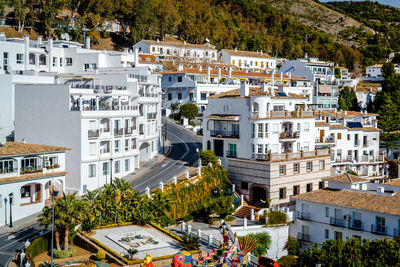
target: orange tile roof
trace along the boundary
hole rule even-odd
[[[219,98],[236,97],[234,98],[240,97],[240,89],[236,89],[232,90],[211,96],[208,97],[210,98]],[[260,88],[256,87],[250,87],[249,90],[250,94],[249,94],[250,96],[265,95],[265,96],[270,94],[269,93],[262,91]]]
[[[329,127],[331,129],[347,129],[347,127],[340,124],[330,124]]]
[[[315,126],[320,126],[318,127],[325,126],[330,126],[330,124],[325,122],[321,122],[317,121],[316,123],[315,121]]]
[[[161,64],[161,61],[158,60],[157,57],[151,54],[139,54],[139,62],[142,63],[152,63],[152,64],[156,63]]]
[[[381,129],[373,127],[363,127],[361,128],[348,128],[348,130],[358,131],[371,132],[377,132],[381,131]]]
[[[0,147],[0,156],[24,155],[27,154],[35,154],[51,152],[63,151],[70,150],[69,148],[63,147],[49,146],[45,145],[31,144],[19,142],[6,142],[5,144]]]
[[[371,193],[367,191],[364,192],[347,190],[334,190],[329,188],[302,194],[292,198],[296,199],[318,203],[328,204],[338,206],[351,208],[363,210],[367,210],[375,212],[396,215],[400,215],[400,193],[390,196],[375,194]]]
[[[368,179],[361,178],[357,176],[346,173],[344,174],[338,175],[325,178],[322,180],[331,181],[346,183],[355,183],[364,182],[368,182]]]
[[[229,54],[233,56],[249,57],[266,58],[271,58],[268,54],[260,52],[248,51],[232,50],[224,49],[221,51],[224,51]]]
[[[209,44],[194,44],[186,43],[186,44],[182,41],[162,41],[146,40],[142,40],[145,42],[152,45],[165,46],[181,47],[190,48],[202,49],[211,50],[215,50],[215,48],[213,45]]]
[[[68,173],[65,171],[61,171],[59,172],[49,173],[43,174],[45,173],[40,173],[30,174],[18,176],[8,177],[4,178],[0,178],[0,184],[2,183],[15,182],[27,180],[32,180],[32,179],[49,177],[54,176],[60,176],[65,175]]]

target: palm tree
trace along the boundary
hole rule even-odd
[[[154,215],[152,211],[150,210],[149,205],[145,202],[141,204],[137,206],[136,206],[133,217],[135,223],[142,225],[146,225],[145,224],[150,222],[154,219]]]
[[[199,240],[199,238],[191,234],[190,235],[186,234],[185,234],[181,236],[182,240],[180,243],[184,248],[183,249],[183,250],[190,251],[199,249],[200,245]]]
[[[39,218],[40,226],[43,226],[44,230],[47,230],[52,223],[52,208],[48,207],[44,207],[41,214],[40,213]],[[54,231],[56,247],[57,250],[61,250],[60,241],[60,236],[58,226],[58,222],[59,224],[58,218],[55,217],[54,227]],[[57,211],[58,209],[56,205],[55,208],[55,214],[59,213]]]

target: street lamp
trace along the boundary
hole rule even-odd
[[[53,185],[53,183],[51,183],[52,187],[52,226],[51,243],[51,267],[53,267],[53,250],[54,244],[53,246],[54,238],[54,198],[58,195],[58,191],[55,191]]]
[[[7,225],[7,207],[6,209],[7,205],[7,199],[8,201],[7,197],[4,198],[5,208],[5,218],[4,216],[5,220],[5,225]]]
[[[110,158],[110,184],[112,184],[112,168],[113,158]]]
[[[10,222],[9,227],[13,227],[12,220],[12,212],[13,198],[14,194],[12,193],[9,194],[10,211]]]

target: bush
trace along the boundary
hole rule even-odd
[[[200,156],[202,163],[203,166],[205,166],[209,163],[211,162],[213,165],[216,164],[218,159],[215,154],[214,151],[210,150],[201,150],[200,152]]]
[[[299,255],[301,246],[301,243],[297,240],[292,237],[289,237],[284,247],[288,252],[289,255]]]
[[[76,250],[74,247],[70,247],[67,251],[65,250],[60,250],[54,249],[53,251],[55,259],[56,258],[68,258],[73,257],[75,256],[77,251]]]
[[[271,239],[270,235],[266,232],[263,232],[259,233],[252,233],[247,235],[248,238],[252,238],[256,240],[257,246],[251,253],[255,256],[258,257],[264,256],[269,248],[271,244]]]
[[[104,260],[106,257],[105,251],[103,249],[99,249],[96,254],[96,258],[100,261]]]
[[[208,210],[210,214],[216,214],[220,215],[221,218],[225,218],[228,215],[232,214],[233,210],[234,212],[232,205],[234,200],[232,195],[228,196],[221,196],[216,198],[212,198],[209,203],[208,206]]]
[[[33,240],[31,244],[28,247],[25,252],[26,256],[28,259],[32,259],[38,255],[44,252],[49,250],[50,246],[51,234],[49,233],[45,235],[37,238]]]
[[[358,173],[356,171],[352,170],[348,170],[347,173],[351,175],[358,176]]]
[[[268,223],[269,225],[278,224],[282,224],[287,222],[287,217],[285,213],[278,211],[272,211],[268,213]]]
[[[186,215],[184,218],[185,223],[186,222],[194,220],[194,216],[190,215]]]
[[[194,104],[185,104],[180,106],[180,115],[189,119],[190,120],[194,119],[194,118],[198,113],[198,107]]]
[[[297,261],[295,257],[291,255],[287,255],[282,257],[277,261],[280,266],[285,267],[292,267],[297,266]]]
[[[236,218],[234,216],[228,215],[230,216],[225,217],[224,221],[229,222],[234,221]]]

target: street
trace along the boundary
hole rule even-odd
[[[165,159],[158,164],[152,167],[150,171],[132,182],[134,188],[140,192],[144,192],[146,187],[153,188],[158,187],[160,182],[169,180],[183,172],[197,162],[199,156],[195,149],[197,148],[201,149],[201,144],[200,140],[190,133],[184,130],[170,121],[164,119],[164,124],[167,124],[167,138],[171,144],[171,151]]]

